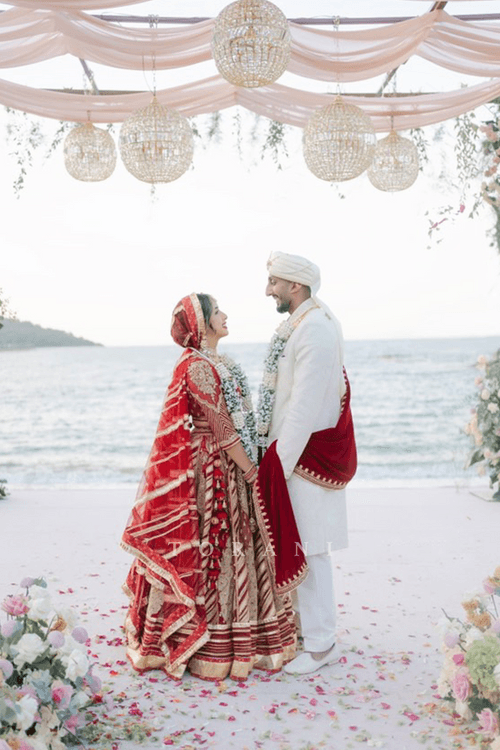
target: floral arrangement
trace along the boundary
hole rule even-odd
[[[500,137],[500,120],[490,120],[478,128],[483,135],[483,149],[487,162],[484,174],[485,179],[482,183],[481,188],[481,196],[485,202],[489,204],[495,212],[496,218],[496,242],[500,249]]]
[[[470,437],[473,443],[473,448],[467,462],[466,467],[477,464],[479,473],[483,475],[489,471],[490,485],[494,490],[493,499],[500,502],[500,486],[499,482],[500,474],[500,349],[489,361],[485,356],[478,357],[476,366],[480,372],[475,381],[479,396],[477,405],[472,411],[471,421],[465,426],[465,431]]]
[[[101,680],[92,674],[85,647],[88,635],[85,629],[77,624],[73,610],[52,603],[44,579],[25,578],[20,585],[26,592],[7,596],[0,605],[1,609],[7,614],[7,621],[0,627],[0,750],[61,750],[76,740],[76,733],[82,721],[80,712],[94,702],[101,687]]]
[[[457,618],[446,617],[443,626],[443,641],[444,663],[438,686],[438,692],[440,696],[455,703],[455,712],[465,720],[478,720],[477,739],[480,743],[487,742],[488,750],[500,750],[500,565],[483,583],[483,590],[477,594],[468,596],[462,604],[466,614],[465,622]]]

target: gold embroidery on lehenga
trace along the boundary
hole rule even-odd
[[[202,360],[196,360],[189,365],[188,370],[193,383],[199,389],[201,393],[213,396],[217,395],[217,383],[211,366]]]

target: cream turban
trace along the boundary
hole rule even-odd
[[[320,270],[318,266],[301,256],[276,251],[271,253],[267,263],[267,267],[270,275],[289,281],[296,282],[310,287],[313,296],[317,295],[321,282]]]
[[[290,254],[278,251],[273,251],[267,262],[267,266],[269,275],[289,281],[296,282],[310,287],[312,298],[333,322],[337,330],[341,362],[343,362],[343,341],[342,330],[339,322],[325,303],[317,297],[317,293],[320,287],[321,281],[320,270],[318,266],[302,256]]]

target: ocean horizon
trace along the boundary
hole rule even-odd
[[[2,404],[0,422],[0,476],[12,488],[123,488],[138,484],[151,446],[164,395],[181,349],[173,344],[162,346],[101,346],[49,347],[0,351],[0,369],[2,380]],[[352,407],[360,464],[352,485],[393,487],[410,486],[455,486],[487,484],[487,478],[478,477],[475,469],[463,470],[470,444],[463,431],[476,397],[475,364],[479,355],[492,355],[500,345],[500,337],[346,340],[345,362],[352,389]],[[255,403],[268,343],[250,342],[219,346],[235,358],[247,372]]]

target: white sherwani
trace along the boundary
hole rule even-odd
[[[345,490],[326,489],[294,474],[294,468],[312,432],[336,426],[339,418],[341,398],[345,391],[343,372],[343,341],[340,325],[336,319],[330,319],[322,308],[315,308],[308,311],[289,338],[279,362],[276,389],[276,394],[269,434],[269,445],[277,438],[277,452],[282,464],[301,540],[306,557],[347,547],[347,526]],[[311,304],[311,300],[305,300],[293,314],[293,318],[299,317]]]

